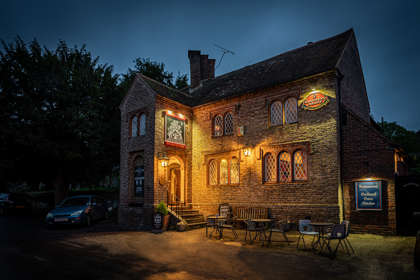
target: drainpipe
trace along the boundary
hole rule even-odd
[[[342,105],[341,84],[342,80],[344,76],[339,70],[340,69],[336,69],[337,77],[337,86],[338,108],[339,128],[339,132],[340,154],[340,181],[341,201],[342,208],[341,210],[342,212],[340,216],[345,220],[346,219],[345,214],[344,193],[343,164],[343,158],[344,154],[343,143],[343,130],[342,125],[343,127],[342,118]]]

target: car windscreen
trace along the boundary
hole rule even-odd
[[[66,199],[61,205],[61,207],[70,206],[76,206],[87,205],[89,201],[89,198],[85,197],[80,197],[78,198],[74,198]]]

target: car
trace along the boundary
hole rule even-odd
[[[45,220],[46,224],[50,227],[56,225],[70,224],[79,225],[84,225],[89,226],[95,221],[103,219],[107,219],[109,215],[108,207],[103,198],[99,197],[95,195],[80,195],[76,196],[72,196],[65,199],[54,209],[49,212],[46,216]]]

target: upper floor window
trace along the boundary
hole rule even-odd
[[[270,107],[270,124],[273,125],[280,125],[282,124],[283,116],[282,108],[282,104],[280,101],[276,101],[272,103]]]
[[[306,156],[305,152],[301,150],[296,150],[293,156],[293,171],[294,179],[297,180],[306,180],[307,176],[306,160]]]
[[[139,124],[139,135],[141,136],[146,135],[146,116],[144,113],[140,115]]]
[[[264,157],[264,182],[275,182],[276,180],[276,167],[275,160],[272,154],[271,153],[267,153]]]
[[[225,114],[224,121],[224,131],[225,135],[232,135],[233,133],[233,121],[232,114],[229,112]]]
[[[223,117],[221,115],[217,115],[214,117],[213,124],[213,135],[216,136],[222,136],[223,134]]]
[[[281,182],[289,182],[291,179],[291,158],[289,153],[287,152],[281,152],[279,155],[278,160],[279,180]]]
[[[138,135],[138,120],[137,116],[134,116],[131,121],[131,136],[134,137]]]
[[[286,124],[290,123],[294,123],[298,121],[297,99],[292,97],[287,99],[284,105],[285,118],[285,122]]]

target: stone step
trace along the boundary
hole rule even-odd
[[[193,217],[195,218],[191,218],[183,219],[189,224],[199,222],[204,222],[204,219],[201,217]]]
[[[180,213],[178,214],[184,218],[185,217],[187,217],[201,216],[203,215],[198,212],[198,211],[195,213]]]
[[[206,222],[198,222],[194,223],[188,223],[188,229],[192,229],[196,228],[203,227],[206,225]]]

